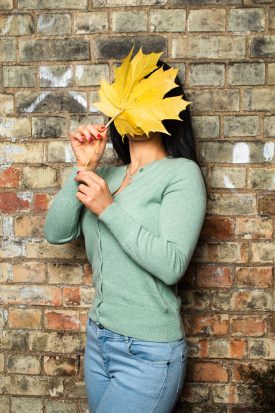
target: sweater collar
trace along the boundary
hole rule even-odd
[[[163,158],[149,162],[145,164],[133,175],[132,182],[121,191],[115,195],[115,198],[122,195],[124,191],[128,192],[128,191],[136,181],[141,180],[144,174],[159,166],[163,166],[167,161],[169,159],[173,157],[168,156]],[[116,167],[115,171],[112,175],[110,182],[107,182],[111,193],[116,192],[121,185],[123,181],[126,174],[127,168],[129,164],[121,165]]]

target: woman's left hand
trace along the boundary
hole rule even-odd
[[[97,216],[101,214],[102,211],[114,201],[111,194],[108,186],[105,180],[95,173],[95,172],[87,170],[87,171],[81,169],[74,179],[78,182],[80,182],[76,196],[85,206],[87,208],[97,215]]]

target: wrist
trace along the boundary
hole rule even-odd
[[[77,163],[76,164],[76,168],[77,166],[78,170],[93,170],[91,171],[95,170],[98,165],[99,162],[92,162],[86,166],[88,167],[86,168],[85,169],[85,165]]]

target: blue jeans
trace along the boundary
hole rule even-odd
[[[87,338],[84,357],[84,377],[88,402],[91,413],[172,413],[174,407],[180,396],[184,382],[187,364],[188,345],[185,338],[176,341],[166,342],[147,341],[119,334],[105,328],[88,317],[86,328]]]

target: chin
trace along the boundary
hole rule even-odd
[[[145,135],[147,134],[137,135],[133,135],[135,136],[128,134],[126,134],[127,137],[132,140],[137,141],[143,141],[148,140],[153,138],[155,136],[151,133],[153,132],[149,132],[149,136]]]

